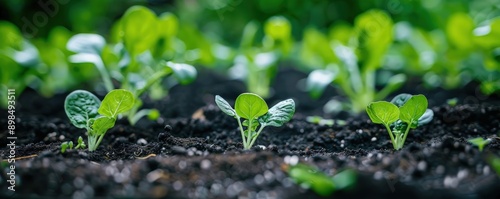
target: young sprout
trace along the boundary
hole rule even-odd
[[[483,151],[484,147],[492,141],[490,139],[486,139],[486,140],[480,137],[476,138],[468,139],[468,143],[469,142],[474,145],[478,147],[479,151]]]
[[[93,151],[97,149],[103,138],[107,130],[114,126],[119,114],[129,111],[134,105],[135,98],[131,92],[123,89],[116,89],[108,93],[102,102],[94,95],[88,91],[78,90],[71,93],[66,97],[65,104],[65,110],[68,117],[73,125],[78,128],[86,128],[88,135],[88,143],[89,151]],[[80,138],[78,148],[84,148],[86,144],[81,144]]]
[[[74,148],[77,149],[84,149],[86,148],[86,144],[84,142],[82,137],[80,136],[79,135],[78,142],[78,143],[76,147]]]
[[[73,149],[73,142],[71,141],[67,142],[65,142],[61,143],[61,153],[65,153],[65,152],[69,147],[69,149]]]
[[[383,101],[375,102],[370,103],[366,110],[372,122],[376,124],[381,124],[385,126],[391,139],[394,149],[398,150],[402,148],[408,134],[409,130],[428,123],[433,119],[434,111],[427,109],[428,103],[426,97],[422,95],[418,95],[400,94],[393,99],[391,103]]]
[[[234,117],[238,122],[243,142],[244,149],[249,149],[251,148],[262,131],[267,126],[271,126],[280,127],[291,119],[295,111],[295,103],[291,98],[280,102],[271,108],[269,110],[265,101],[258,95],[251,93],[243,93],[237,97],[235,104],[235,110],[230,106],[228,102],[218,95],[216,95],[215,100],[216,103],[221,110],[228,115]],[[243,129],[245,125],[246,129]]]
[[[291,166],[288,171],[289,176],[293,179],[296,183],[309,188],[319,195],[322,196],[329,196],[333,193],[338,190],[343,190],[348,189],[355,186],[357,180],[356,173],[351,170],[346,170],[339,173],[332,177],[331,177],[311,166],[306,165],[302,164],[296,164],[298,165]]]

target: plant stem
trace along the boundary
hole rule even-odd
[[[100,58],[99,63],[96,63],[96,67],[101,75],[101,77],[104,83],[105,89],[106,87],[107,92],[109,92],[114,89],[111,79],[111,77],[109,73],[105,67],[101,57],[101,59]]]
[[[394,149],[398,150],[397,145],[397,140],[395,140],[392,132],[387,124],[384,124],[384,125],[386,128],[388,132],[391,139],[392,143]]]
[[[241,123],[240,118],[239,116],[236,116],[236,118],[238,122],[241,134],[244,147],[244,149],[248,149],[245,147],[247,146],[246,139],[245,137],[243,128]]]
[[[411,127],[411,124],[408,124],[405,131],[403,138],[400,144],[400,147],[398,148],[402,148],[403,146],[409,131]]]
[[[257,138],[260,134],[263,129],[264,129],[265,125],[261,125],[261,126],[257,132],[258,133],[254,136],[253,137],[251,140],[249,148],[251,148],[251,145],[252,147]]]

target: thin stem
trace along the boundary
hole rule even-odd
[[[246,139],[244,135],[244,131],[241,123],[240,118],[239,116],[236,116],[236,118],[238,122],[241,134],[244,147],[246,150],[246,144],[247,146],[246,142]]]
[[[250,146],[249,147],[253,146],[253,145],[255,142],[257,138],[260,134],[263,129],[264,129],[265,125],[261,125],[261,126],[258,131],[257,133],[252,139],[250,143]]]
[[[246,144],[245,149],[250,149],[251,147],[250,143],[253,136],[254,131],[252,129],[253,120],[248,120],[249,124],[247,129],[248,133],[247,138],[246,136],[247,141],[246,139]]]
[[[411,127],[411,124],[408,124],[406,130],[404,134],[404,136],[402,140],[400,148],[402,148],[402,146],[403,146],[409,131]]]
[[[107,91],[110,92],[114,88],[112,83],[110,74],[109,73],[105,67],[101,57],[99,63],[96,63],[96,66],[98,70],[101,75],[101,77],[104,83],[104,85]]]
[[[104,136],[104,133],[103,135],[99,135],[98,138],[97,142],[95,146],[95,149],[93,150],[97,149],[97,148],[100,144]]]
[[[397,140],[395,140],[393,134],[388,125],[384,124],[384,125],[386,128],[388,132],[391,139],[392,143],[394,149],[398,150],[397,145]]]

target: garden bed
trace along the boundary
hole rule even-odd
[[[285,70],[278,73],[273,97],[267,100],[270,105],[287,98],[294,98],[297,104],[297,110],[293,120],[279,128],[267,127],[251,150],[242,150],[241,137],[234,119],[222,113],[214,104],[214,95],[220,95],[227,99],[235,99],[246,87],[238,81],[227,80],[218,75],[202,71],[200,77],[191,85],[174,87],[167,98],[158,102],[145,101],[145,106],[159,109],[163,116],[155,122],[142,120],[135,126],[131,126],[124,120],[119,120],[116,126],[108,132],[96,153],[85,150],[70,150],[61,155],[60,142],[76,139],[84,134],[84,130],[73,127],[65,115],[63,106],[65,95],[58,95],[48,100],[39,96],[32,91],[26,91],[20,97],[17,105],[16,144],[16,172],[18,179],[15,194],[5,191],[0,194],[20,198],[86,198],[90,197],[175,198],[321,198],[312,191],[307,190],[294,183],[286,173],[287,163],[298,161],[313,165],[331,175],[343,169],[354,169],[358,174],[357,184],[352,190],[335,193],[335,198],[499,198],[500,181],[494,170],[488,166],[486,159],[493,154],[500,157],[500,106],[498,97],[487,97],[476,95],[476,87],[472,84],[459,91],[440,91],[426,92],[411,81],[401,90],[413,94],[424,93],[429,100],[429,106],[435,113],[434,120],[429,124],[411,131],[402,150],[394,151],[386,131],[382,125],[372,124],[365,112],[358,116],[341,114],[342,119],[346,119],[346,125],[325,126],[308,123],[305,118],[310,115],[322,115],[321,106],[336,93],[330,88],[320,100],[311,100],[306,93],[295,90],[296,82],[307,75],[293,70]],[[473,137],[493,138],[482,153],[466,141]],[[0,144],[5,147],[8,141],[6,127],[2,124]],[[457,96],[460,102],[455,106],[446,105],[446,100]],[[2,171],[1,189],[7,190],[6,175]],[[6,147],[0,151],[1,157],[5,160],[9,152]],[[6,111],[2,109],[0,123],[6,124]]]

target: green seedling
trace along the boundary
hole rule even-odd
[[[486,139],[486,140],[480,137],[476,138],[468,139],[468,143],[469,142],[474,145],[478,147],[479,151],[483,151],[484,147],[492,141],[490,139]]]
[[[65,153],[65,152],[69,147],[69,149],[73,149],[73,142],[71,141],[67,142],[65,142],[61,143],[61,153]]]
[[[433,119],[434,112],[428,108],[427,110],[428,102],[424,95],[418,95],[400,94],[394,98],[391,102],[382,101],[370,103],[366,109],[367,112],[372,122],[376,124],[382,124],[386,127],[392,142],[394,149],[398,150],[402,148],[407,137],[409,130],[428,123]]]
[[[500,178],[500,158],[496,156],[492,155],[488,158],[488,162],[489,164],[497,174]]]
[[[94,95],[88,91],[78,90],[71,93],[66,97],[65,104],[65,110],[68,117],[73,125],[78,128],[83,128],[87,130],[89,151],[93,151],[97,149],[103,138],[107,130],[114,126],[119,114],[129,111],[134,105],[135,100],[133,94],[127,90],[117,89],[118,90],[113,90],[107,94],[102,102]],[[80,143],[80,138],[79,140],[79,148],[85,146]]]
[[[159,115],[157,109],[141,109],[142,102],[140,97],[146,94],[153,100],[163,99],[168,93],[168,88],[178,84],[186,85],[195,80],[197,75],[196,68],[188,64],[174,62],[172,51],[176,42],[175,36],[178,24],[176,17],[170,13],[164,13],[158,17],[152,10],[142,6],[133,6],[126,11],[121,19],[115,25],[112,38],[117,43],[106,43],[105,38],[97,34],[77,34],[70,38],[66,46],[69,51],[76,53],[67,58],[74,64],[91,64],[95,66],[101,77],[105,90],[109,92],[116,88],[125,89],[132,92],[136,101],[135,106],[123,116],[129,120],[130,124],[134,125],[142,118],[146,116],[150,119],[157,119]],[[113,82],[119,83],[118,88]],[[161,31],[158,27],[162,27]]]
[[[295,102],[291,99],[284,100],[269,109],[265,101],[258,95],[251,93],[243,93],[236,98],[234,110],[228,102],[218,95],[216,95],[215,100],[216,103],[221,110],[228,115],[234,117],[238,121],[239,129],[240,129],[243,142],[244,149],[249,149],[251,148],[262,131],[267,126],[280,127],[291,119],[295,111]],[[243,129],[245,125],[246,129]]]
[[[320,116],[308,116],[306,119],[307,122],[314,124],[330,126],[333,126],[335,122],[333,119],[325,119]]]
[[[290,167],[288,171],[289,176],[297,183],[312,190],[316,193],[321,196],[328,196],[332,195],[336,191],[341,190],[345,190],[355,186],[357,180],[356,173],[351,170],[346,170],[339,173],[331,177],[311,166],[306,165],[302,164],[298,164]]]
[[[65,142],[61,143],[61,153],[65,153],[65,152],[69,147],[69,149],[73,149],[73,142],[71,141],[67,142]],[[80,135],[77,141],[78,143],[75,147],[75,149],[85,149],[86,147],[86,146],[84,142],[82,137]]]
[[[86,148],[86,144],[84,142],[82,137],[80,136],[79,135],[78,142],[78,143],[76,147],[74,148],[77,149],[84,149]]]

